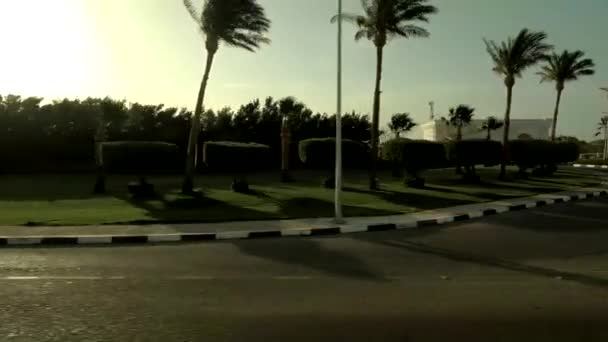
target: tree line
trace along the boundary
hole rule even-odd
[[[18,171],[63,171],[92,170],[95,159],[95,139],[106,141],[161,141],[176,144],[185,153],[188,142],[188,133],[191,127],[192,112],[182,108],[167,107],[161,104],[149,105],[108,98],[65,99],[43,104],[43,98],[37,97],[24,98],[14,95],[0,96],[0,157],[0,170],[5,172]],[[235,109],[228,107],[217,110],[204,110],[200,118],[199,147],[206,141],[222,141],[257,142],[271,147],[276,165],[280,164],[280,131],[284,118],[292,133],[292,142],[296,143],[301,140],[331,136],[335,131],[335,115],[315,112],[293,97],[278,99],[268,97],[262,101],[255,99]],[[343,114],[343,126],[345,138],[363,142],[369,142],[371,125],[367,115],[352,112]],[[99,127],[103,128],[100,136]]]

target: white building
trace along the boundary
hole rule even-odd
[[[511,119],[509,139],[549,139],[551,133],[552,119]],[[440,119],[436,119],[421,125],[423,139],[433,141],[443,141],[455,139],[457,127],[449,126],[445,120]],[[485,120],[473,120],[470,124],[463,127],[462,131],[463,139],[485,139],[487,136],[487,131],[481,128]],[[505,130],[501,128],[491,132],[492,140],[501,141]]]

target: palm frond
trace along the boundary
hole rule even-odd
[[[265,36],[270,27],[270,21],[266,16],[264,9],[256,0],[205,0],[199,19],[199,13],[195,8],[191,0],[183,0],[185,7],[192,18],[196,21],[200,28],[207,38],[207,49],[217,49],[218,43],[223,42],[229,46],[239,47],[249,51],[253,51],[261,46],[259,45],[270,43],[270,39]]]
[[[486,49],[494,64],[493,71],[505,77],[520,77],[525,70],[541,61],[551,59],[546,55],[551,51],[552,46],[545,43],[547,36],[544,32],[534,32],[524,28],[518,34],[515,38],[509,38],[499,44],[490,40],[484,39]]]
[[[422,38],[430,36],[429,32],[424,28],[411,24],[413,22],[428,22],[430,14],[437,13],[437,8],[427,4],[430,0],[361,0],[361,5],[363,9],[363,15],[345,14],[331,18],[333,23],[337,20],[342,20],[356,24],[359,29],[355,36],[356,41],[365,38],[374,42],[377,46],[381,46],[385,45],[388,39],[396,37],[413,38],[421,37]]]
[[[548,81],[553,81],[562,86],[565,82],[577,80],[581,76],[593,75],[595,72],[593,68],[595,67],[593,60],[586,58],[584,60],[584,52],[579,50],[571,52],[565,49],[561,54],[554,53],[547,57],[546,64],[541,67],[541,71],[537,74],[541,76],[541,82]]]
[[[201,14],[197,11],[192,2],[192,0],[183,0],[184,5],[187,11],[191,17],[195,22],[197,24],[198,28],[202,30],[202,21]]]

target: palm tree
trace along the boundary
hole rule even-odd
[[[603,160],[608,160],[608,113],[603,113],[606,114],[604,117],[602,117],[598,125],[598,130],[595,136],[599,136],[603,134],[604,138]]]
[[[507,148],[509,137],[510,119],[513,89],[517,77],[521,77],[525,70],[546,58],[547,53],[552,49],[552,46],[545,43],[547,36],[544,32],[532,32],[527,29],[522,29],[515,38],[508,38],[508,40],[499,44],[493,41],[484,40],[488,52],[494,64],[493,71],[504,79],[504,83],[507,89],[507,100],[504,121],[503,147]],[[506,161],[504,157],[501,166],[500,177],[504,178],[506,171]]]
[[[501,121],[495,117],[491,116],[486,119],[482,126],[482,130],[488,131],[487,132],[487,140],[491,140],[491,132],[495,130],[497,130],[503,127],[505,123]]]
[[[428,16],[437,13],[437,8],[427,4],[430,0],[361,0],[363,9],[365,15],[345,14],[333,17],[332,21],[343,20],[355,23],[358,29],[355,35],[355,41],[365,38],[373,42],[376,48],[377,59],[371,135],[371,156],[370,179],[370,189],[374,190],[378,188],[376,177],[376,172],[378,152],[379,124],[381,88],[381,84],[383,65],[383,50],[391,38],[406,38],[426,37],[430,35],[427,30],[411,22],[429,22]]]
[[[553,53],[548,59],[546,63],[538,73],[541,77],[541,82],[552,81],[556,84],[557,97],[554,112],[551,137],[551,141],[555,141],[556,133],[557,121],[562,93],[566,82],[577,80],[581,76],[593,75],[595,73],[594,68],[594,62],[587,58],[583,59],[584,52],[577,50],[573,52],[566,50],[560,54]]]
[[[182,192],[187,193],[192,192],[195,163],[196,148],[200,129],[200,118],[203,111],[204,98],[214,58],[222,42],[227,46],[238,47],[253,52],[263,44],[271,43],[265,35],[270,27],[270,22],[267,18],[263,7],[258,4],[256,0],[205,0],[201,14],[196,10],[191,0],[183,0],[185,7],[206,39],[205,46],[207,53],[205,70],[198,94],[194,115],[192,116],[187,153],[187,160],[184,181],[182,185]]]
[[[469,125],[474,115],[475,109],[467,105],[459,105],[458,107],[449,109],[449,116],[448,125],[456,127],[457,131],[456,141],[462,141],[462,129],[465,125]]]
[[[411,130],[418,125],[414,122],[409,113],[397,113],[392,116],[390,121],[388,125],[389,129],[394,133],[396,138],[400,138],[400,134],[411,131]]]

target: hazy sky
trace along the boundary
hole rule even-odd
[[[0,93],[42,96],[50,99],[64,97],[110,96],[133,101],[192,107],[203,70],[205,57],[203,41],[184,9],[181,0],[0,0],[0,28],[3,42],[0,57]],[[394,112],[410,112],[418,122],[425,122],[429,115],[428,101],[434,100],[438,114],[444,114],[450,106],[465,103],[476,107],[478,118],[504,114],[505,87],[493,72],[481,38],[503,40],[525,27],[548,32],[551,43],[559,49],[582,49],[597,63],[597,75],[567,85],[564,93],[559,133],[591,138],[602,111],[608,111],[608,100],[597,88],[608,85],[608,45],[606,41],[608,6],[607,0],[432,0],[441,12],[425,25],[431,33],[431,39],[391,41],[385,52],[382,117],[383,124]],[[260,0],[273,23],[270,35],[273,43],[255,54],[222,46],[213,69],[206,101],[207,107],[237,106],[254,98],[296,96],[315,111],[335,112],[336,27],[328,21],[336,10],[337,0]],[[344,109],[371,113],[376,51],[368,41],[353,42],[354,28],[345,25],[344,70]],[[513,118],[543,118],[551,116],[555,97],[553,84],[540,84],[534,70],[530,70],[515,86]],[[360,0],[344,0],[347,12],[360,12]]]

